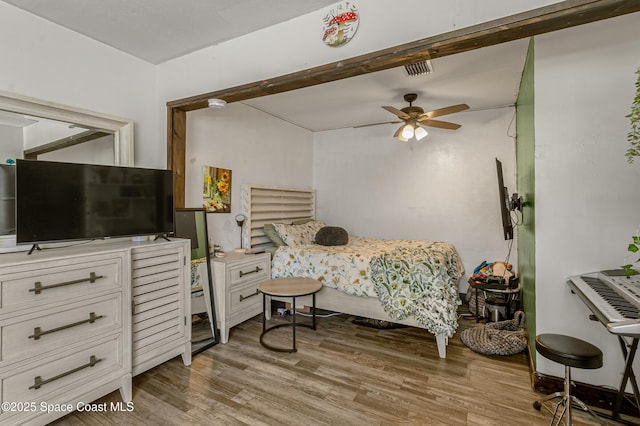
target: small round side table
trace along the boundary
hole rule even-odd
[[[322,285],[319,281],[309,278],[303,278],[293,277],[291,278],[281,278],[269,280],[264,282],[259,285],[259,289],[263,295],[263,330],[260,336],[260,341],[261,345],[270,350],[281,352],[288,352],[292,353],[297,351],[296,346],[296,325],[316,330],[315,301],[315,294],[322,289]],[[291,323],[278,324],[269,328],[266,327],[266,300],[267,296],[286,297],[291,297],[293,310]],[[293,343],[292,348],[278,348],[265,343],[263,339],[265,335],[272,330],[287,326],[291,326],[293,331]],[[296,324],[295,301],[297,297],[307,296],[312,295],[312,324]]]

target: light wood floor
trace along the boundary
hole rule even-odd
[[[475,353],[462,344],[457,334],[449,342],[446,359],[439,359],[434,337],[423,330],[411,328],[380,330],[353,325],[349,315],[318,319],[318,330],[297,328],[298,352],[293,354],[272,352],[262,347],[258,340],[262,325],[259,316],[232,329],[228,345],[219,344],[194,357],[191,367],[185,367],[179,357],[134,378],[133,412],[73,413],[57,421],[57,425],[343,425],[547,425],[551,415],[543,409],[540,413],[532,408],[532,402],[541,396],[531,389],[527,359],[524,353],[508,357],[490,357]],[[267,336],[272,344],[290,345],[291,328],[282,328]],[[574,421],[576,425],[593,424],[580,412]],[[120,401],[119,393],[115,391],[98,402]],[[471,321],[461,320],[460,330],[475,324]]]

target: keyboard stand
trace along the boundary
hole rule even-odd
[[[639,340],[639,338],[633,338],[631,344],[627,346],[627,342],[623,336],[618,336],[625,362],[625,367],[622,381],[619,389],[618,390],[612,413],[612,418],[614,421],[618,420],[623,400],[625,397],[625,391],[628,380],[630,381],[632,386],[635,400],[635,407],[640,410],[640,392],[638,387],[633,369],[633,364],[637,349]]]

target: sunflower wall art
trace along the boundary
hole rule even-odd
[[[231,209],[231,170],[208,166],[204,166],[203,193],[203,205],[207,212],[214,213],[230,213]]]

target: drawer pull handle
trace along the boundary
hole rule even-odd
[[[105,317],[102,315],[96,316],[95,312],[91,312],[88,319],[69,324],[59,327],[50,330],[42,331],[40,327],[35,327],[33,335],[28,336],[28,338],[32,338],[35,340],[39,340],[42,336],[70,328],[87,323],[94,323],[96,320]]]
[[[239,273],[240,278],[241,277],[262,271],[262,270],[263,269],[258,266],[256,266],[256,268],[247,272],[243,272],[242,269]]]
[[[103,360],[98,358],[92,354],[88,363],[80,366],[68,371],[51,378],[43,380],[41,376],[36,376],[34,379],[34,384],[27,389],[38,389],[44,385],[84,369],[86,368],[95,366],[99,362]]]
[[[89,277],[81,279],[55,284],[47,286],[42,286],[41,282],[35,282],[34,287],[35,288],[29,289],[29,292],[33,292],[36,294],[40,294],[43,290],[55,288],[70,285],[86,282],[94,283],[98,279],[104,278],[104,276],[99,276],[92,272],[91,272]]]
[[[242,293],[239,297],[239,300],[242,301],[254,296],[258,295],[260,292],[260,290],[259,289],[255,289],[257,290],[253,293],[247,296],[243,296]]]

